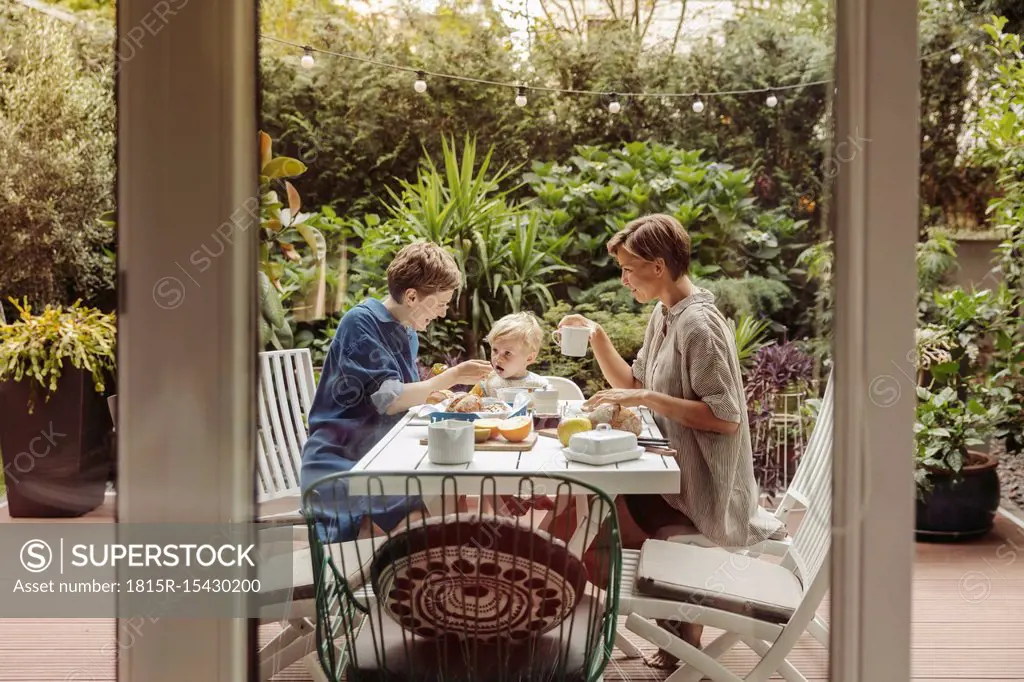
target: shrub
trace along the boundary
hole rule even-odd
[[[573,307],[564,302],[560,302],[543,314],[543,325],[548,338],[564,316],[573,313],[581,314],[600,324],[609,336],[615,348],[627,362],[632,362],[642,346],[647,325],[653,305],[648,305],[641,313],[625,312],[610,312],[595,304],[580,304]],[[609,388],[591,351],[583,358],[564,356],[554,342],[545,342],[534,371],[544,375],[565,377],[573,380],[588,396],[599,390]]]
[[[788,286],[782,282],[758,276],[746,276],[737,278],[696,279],[695,284],[709,290],[715,296],[715,304],[726,317],[736,320],[743,316],[758,318],[770,317],[784,310],[792,301],[792,295]]]
[[[114,247],[114,231],[100,219],[113,208],[115,140],[112,59],[95,66],[71,28],[49,17],[8,5],[0,14],[0,140],[0,242],[0,293],[37,303],[70,302],[78,298],[108,310],[114,308],[115,266],[110,252]]]
[[[457,347],[474,357],[483,350],[481,340],[493,321],[506,314],[523,310],[543,310],[555,304],[550,283],[569,270],[560,257],[573,235],[545,230],[537,216],[508,201],[508,191],[500,187],[511,171],[503,167],[491,171],[491,149],[477,162],[475,140],[467,137],[460,154],[454,141],[443,143],[443,165],[437,167],[427,155],[416,182],[401,182],[401,193],[393,191],[386,221],[374,215],[368,216],[355,230],[362,243],[358,247],[353,287],[362,294],[382,295],[385,291],[387,265],[401,247],[414,241],[429,241],[449,248],[460,267],[466,286],[458,292],[450,315],[462,337],[446,335],[425,338],[425,350],[439,355],[453,352]]]
[[[757,208],[753,189],[754,179],[750,170],[707,160],[701,150],[686,150],[655,143],[635,142],[616,147],[580,146],[565,162],[535,162],[524,178],[535,197],[533,203],[551,229],[574,232],[575,240],[566,255],[569,262],[579,266],[581,282],[609,277],[614,267],[603,246],[609,237],[633,219],[649,213],[667,213],[676,217],[690,235],[693,252],[692,273],[699,277],[718,273],[733,278],[747,273],[785,280],[785,264],[781,270],[778,264],[784,247],[800,239],[806,221],[794,221],[782,211]]]

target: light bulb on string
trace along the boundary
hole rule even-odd
[[[425,74],[422,70],[417,72],[417,77],[413,85],[415,92],[422,94],[427,90],[427,84],[425,78]]]
[[[526,90],[524,86],[519,86],[515,100],[515,104],[520,107],[524,107],[527,103]]]
[[[315,62],[313,55],[313,49],[309,46],[304,46],[304,54],[301,59],[301,65],[305,68],[311,68],[314,66]]]
[[[695,113],[699,113],[703,112],[704,108],[705,108],[703,103],[699,97],[692,105],[692,109]]]
[[[954,53],[950,55],[949,60],[953,65],[959,64],[962,60],[962,56],[958,52],[954,52]]]
[[[777,106],[779,102],[778,98],[772,91],[766,98],[765,103],[769,108],[773,108]]]
[[[619,101],[616,93],[612,93],[610,97],[610,101],[608,105],[608,111],[612,114],[618,114],[621,110],[621,105]]]

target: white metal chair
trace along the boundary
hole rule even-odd
[[[833,437],[833,381],[830,373],[816,422],[806,448],[799,462],[793,479],[773,515],[785,524],[793,510],[806,508],[808,501],[808,493],[818,482],[821,477],[829,477],[831,473],[830,463]],[[764,553],[782,557],[791,546],[792,537],[779,540],[770,539],[748,547],[725,548],[730,550],[754,556]],[[668,528],[666,540],[674,542],[705,547],[717,546],[701,534],[672,534]]]
[[[563,377],[549,376],[543,377],[551,385],[552,389],[557,390],[559,394],[558,396],[559,400],[584,400],[585,397],[581,389],[571,380]]]
[[[804,508],[803,517],[779,564],[719,548],[710,548],[649,539],[640,551],[624,551],[620,613],[629,616],[624,627],[679,658],[684,665],[667,679],[671,682],[694,682],[704,676],[717,681],[766,680],[777,672],[788,680],[805,682],[805,678],[785,659],[805,631],[828,648],[828,627],[816,613],[829,586],[828,559],[831,547],[832,444],[831,439],[831,380],[819,418],[822,427],[816,426],[811,445],[822,449],[800,483],[800,500]],[[721,629],[726,632],[700,651],[647,619],[691,622]],[[741,640],[763,658],[744,679],[726,669],[716,660]]]

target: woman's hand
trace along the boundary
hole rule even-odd
[[[589,329],[592,334],[600,329],[600,325],[597,323],[579,314],[571,314],[562,318],[558,325],[559,330],[563,327],[585,327]]]
[[[588,400],[584,403],[584,407],[589,408],[596,407],[603,404],[617,404],[623,407],[638,407],[645,406],[647,401],[647,391],[643,389],[608,389],[596,393]]]

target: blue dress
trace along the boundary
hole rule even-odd
[[[327,354],[309,415],[309,434],[303,450],[300,483],[303,492],[315,487],[315,497],[311,500],[320,540],[329,543],[354,540],[364,517],[369,514],[374,524],[389,531],[412,511],[421,508],[423,502],[417,497],[349,496],[345,479],[316,484],[325,476],[351,469],[401,418],[402,414],[388,415],[386,409],[401,391],[402,384],[419,381],[416,360],[419,341],[415,331],[400,323],[378,299],[366,299],[343,315]],[[368,504],[371,498],[374,502],[372,510]]]

